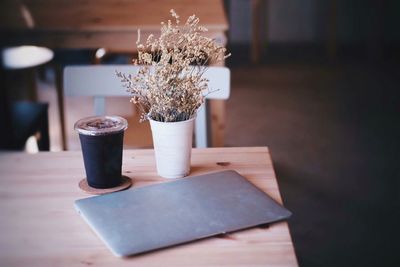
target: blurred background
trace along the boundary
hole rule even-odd
[[[289,222],[292,236],[300,266],[400,266],[397,228],[400,208],[399,162],[400,66],[400,1],[312,0],[293,1],[285,0],[221,0],[227,24],[226,45],[232,56],[225,62],[231,71],[231,97],[225,102],[224,133],[223,146],[269,146],[285,206],[294,212]],[[0,45],[3,63],[0,74],[1,148],[36,151],[41,147],[55,152],[63,149],[59,111],[59,96],[60,74],[65,65],[96,64],[130,64],[133,53],[103,53],[97,49],[63,49],[58,46],[41,51],[42,58],[25,65],[7,65],[6,52],[14,33],[7,27],[13,19],[11,14],[1,18]],[[107,112],[127,117],[130,125],[126,140],[126,148],[147,148],[152,146],[148,123],[138,123],[139,117],[134,107],[123,96],[107,99]],[[73,123],[81,117],[92,115],[93,103],[90,97],[66,97],[63,101],[68,149],[80,149]],[[8,7],[19,4],[28,27],[33,20],[23,1],[6,0],[2,4]],[[49,146],[31,141],[25,142],[30,135],[49,140]],[[20,108],[27,101],[35,105]],[[19,141],[14,144],[10,141],[16,137]],[[19,36],[21,43],[26,38]],[[9,130],[17,127],[16,133]],[[100,15],[94,22],[102,20]]]

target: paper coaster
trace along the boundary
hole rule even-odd
[[[115,192],[124,190],[129,188],[132,184],[132,179],[126,176],[122,176],[122,183],[118,186],[110,188],[101,189],[97,188],[94,188],[88,185],[87,180],[86,178],[81,180],[79,184],[80,189],[87,193],[95,195],[100,195]]]

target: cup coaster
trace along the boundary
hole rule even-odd
[[[79,188],[85,192],[91,194],[96,195],[100,195],[115,192],[124,190],[129,188],[132,184],[132,179],[126,176],[122,176],[122,183],[119,185],[115,187],[102,189],[98,188],[94,188],[90,186],[89,185],[86,178],[81,180],[79,183]]]

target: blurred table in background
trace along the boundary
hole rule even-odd
[[[127,53],[136,51],[137,29],[141,29],[142,38],[146,38],[150,34],[159,34],[161,21],[166,21],[171,18],[169,12],[172,7],[180,16],[183,23],[189,15],[196,14],[201,20],[201,24],[210,29],[206,34],[221,44],[226,45],[226,37],[225,33],[228,29],[228,24],[224,9],[222,0],[205,0],[201,1],[181,0],[158,0],[150,1],[142,0],[132,1],[110,0],[76,0],[72,2],[67,0],[26,0],[22,1],[8,0],[1,0],[0,5],[0,47],[31,44],[52,48],[67,49],[103,48],[113,52]],[[224,130],[224,101],[212,101],[211,110],[212,146],[223,146],[224,140],[223,136]],[[61,75],[58,74],[57,85],[63,146],[65,149],[65,127],[64,122]]]

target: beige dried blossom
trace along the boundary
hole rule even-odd
[[[208,30],[199,24],[199,19],[194,15],[190,16],[184,25],[180,26],[179,15],[171,8],[170,14],[175,20],[174,24],[170,19],[167,23],[161,22],[161,33],[159,38],[149,35],[144,45],[140,41],[140,30],[137,43],[138,58],[133,60],[134,65],[141,65],[138,73],[134,76],[117,72],[117,76],[132,95],[131,101],[139,106],[142,113],[141,120],[151,119],[159,121],[170,122],[187,120],[195,116],[199,107],[204,103],[206,95],[212,91],[208,87],[208,80],[203,77],[209,63],[216,63],[230,56],[224,47],[217,44],[213,39],[200,35]]]

